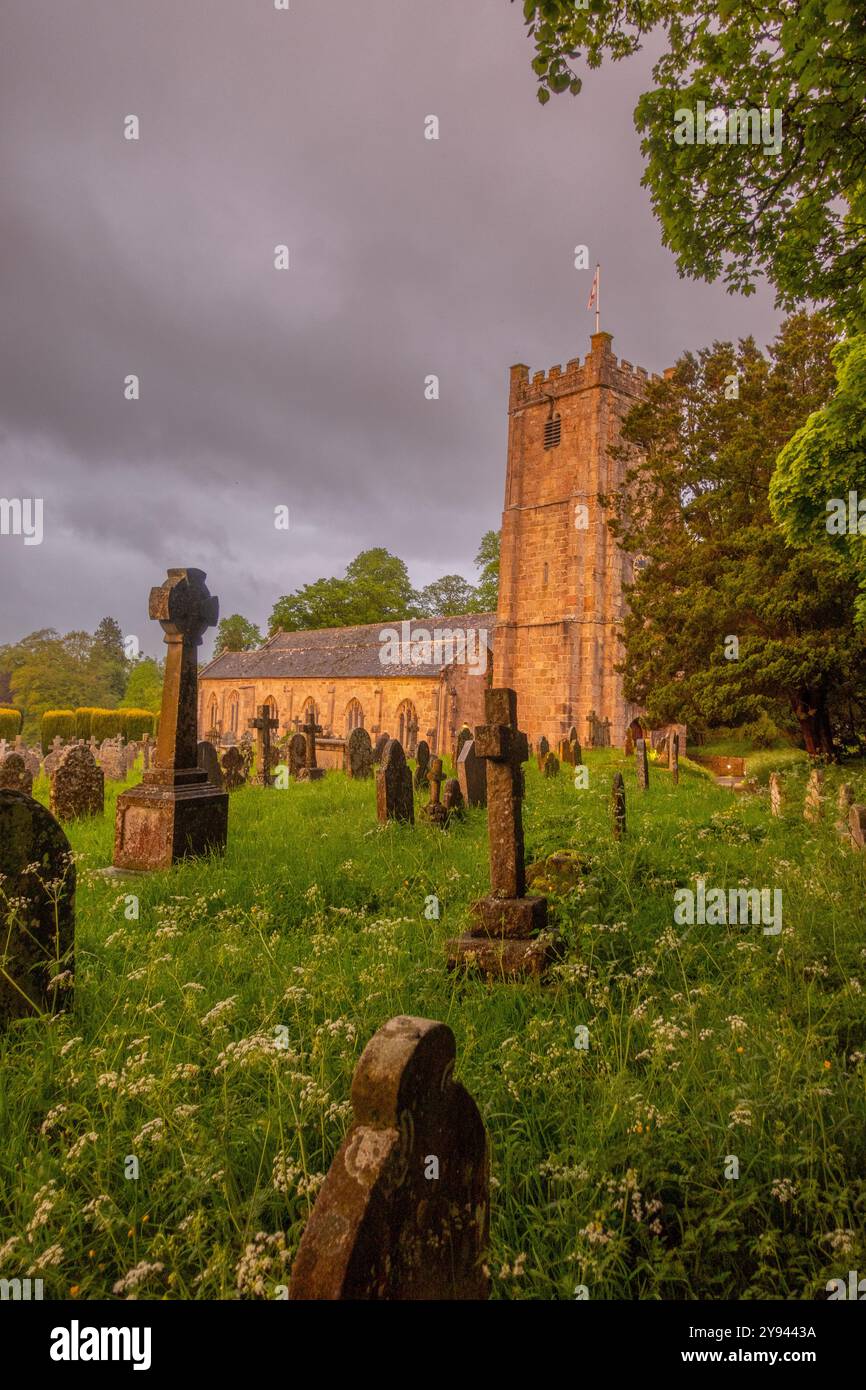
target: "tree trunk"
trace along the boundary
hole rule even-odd
[[[791,698],[791,707],[800,727],[806,751],[810,757],[823,757],[832,761],[837,760],[837,753],[835,748],[826,700],[826,693],[800,689]]]

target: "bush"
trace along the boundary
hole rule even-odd
[[[97,712],[96,707],[80,707],[75,710],[76,720],[76,737],[85,741],[89,740],[91,733],[92,718],[93,714]]]
[[[22,712],[12,707],[0,706],[0,739],[13,740],[20,733],[23,721]]]
[[[93,709],[91,717],[91,735],[99,742],[116,737],[124,732],[124,711],[117,710]]]
[[[155,715],[149,710],[132,708],[119,711],[123,716],[125,738],[129,741],[136,741],[142,738],[145,733],[154,735]]]
[[[41,740],[43,753],[47,754],[51,749],[54,738],[58,736],[64,741],[74,741],[76,737],[76,714],[74,710],[48,710],[43,713],[41,723]]]

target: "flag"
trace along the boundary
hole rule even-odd
[[[595,275],[592,284],[589,299],[587,306],[587,310],[591,310],[596,301],[598,290],[599,268],[597,264]]]

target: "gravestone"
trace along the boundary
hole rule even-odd
[[[635,747],[635,741],[631,729],[627,730],[624,746],[624,753],[626,757],[630,757],[634,753]]]
[[[151,764],[152,746],[150,734],[146,733],[143,740],[142,749],[143,771],[149,770]]]
[[[560,764],[558,759],[552,751],[548,751],[545,757],[542,767],[542,771],[545,778],[549,778],[557,776],[560,770]]]
[[[440,796],[443,779],[443,764],[441,758],[436,757],[431,760],[429,771],[429,780],[430,798],[428,804],[423,807],[422,814],[424,818],[444,829],[447,822],[447,813],[441,802]]]
[[[459,784],[466,804],[471,807],[484,807],[487,803],[486,764],[475,752],[475,742],[473,738],[465,743],[458,760],[457,771]]]
[[[783,812],[782,782],[779,774],[773,771],[769,778],[770,808],[773,817],[780,817]]]
[[[649,782],[649,770],[646,740],[641,738],[636,741],[635,753],[636,757],[636,771],[638,787],[643,791],[647,791]]]
[[[545,760],[550,749],[549,742],[543,734],[536,742],[536,757],[539,770],[543,770]]]
[[[399,740],[389,740],[384,752],[381,766],[376,773],[377,817],[382,824],[392,820],[404,821],[414,825],[414,802],[411,772],[406,762],[404,751]]]
[[[455,752],[453,761],[456,765],[462,748],[467,741],[472,738],[472,730],[464,724],[459,731],[456,739]]]
[[[390,735],[386,733],[381,733],[377,738],[374,750],[374,761],[381,766],[386,747],[390,741]]]
[[[428,743],[423,740],[418,744],[416,751],[416,767],[414,777],[414,785],[416,790],[424,790],[428,785],[428,772],[430,761],[430,748]]]
[[[104,812],[104,774],[89,749],[83,744],[69,746],[63,752],[51,780],[50,793],[50,806],[52,814],[60,821],[71,820],[94,816],[101,816]]]
[[[127,775],[127,763],[125,751],[120,744],[112,742],[105,742],[100,749],[98,756],[98,762],[105,776],[111,780],[125,780]]]
[[[223,784],[226,791],[231,792],[244,785],[247,779],[247,771],[244,758],[238,746],[230,746],[223,754],[220,761],[223,775]]]
[[[302,1238],[292,1272],[289,1296],[292,1300],[439,1301],[481,1301],[490,1295],[486,1264],[489,1227],[489,1154],[484,1124],[473,1098],[453,1075],[457,1047],[451,1029],[438,1021],[400,1016],[384,1024],[369,1042],[355,1069],[351,1090],[354,1118],[319,1193]]]
[[[296,779],[305,766],[306,754],[306,740],[302,734],[297,733],[289,739],[288,756],[289,775]]]
[[[348,737],[347,746],[346,771],[348,776],[353,779],[365,779],[371,777],[373,773],[373,750],[369,733],[364,729],[359,727],[352,730]]]
[[[448,967],[475,969],[490,977],[506,978],[529,974],[540,977],[557,953],[557,944],[547,932],[547,899],[527,896],[522,813],[524,782],[521,764],[528,758],[527,737],[517,726],[517,694],[507,687],[485,691],[486,724],[475,729],[475,754],[486,760],[491,894],[471,905],[472,924],[468,933],[448,943]]]
[[[854,794],[852,786],[847,783],[842,783],[838,789],[837,802],[838,813],[842,819],[847,821],[847,819],[850,808],[854,803]]]
[[[59,736],[54,738],[51,750],[44,759],[42,763],[42,769],[49,778],[52,776],[58,765],[64,749]]]
[[[559,742],[559,750],[558,757],[560,764],[569,765],[573,765],[573,750],[570,741],[566,738],[562,738]]]
[[[42,760],[39,754],[34,750],[24,747],[20,749],[20,755],[23,759],[27,770],[34,782],[42,769]]]
[[[0,921],[3,968],[0,972],[0,1031],[13,1019],[54,1012],[70,1004],[73,968],[75,872],[69,842],[56,820],[46,808],[21,791],[5,788],[0,791]]]
[[[449,778],[444,783],[442,791],[442,803],[446,816],[446,825],[450,824],[453,819],[464,819],[465,803],[459,780],[455,778]]]
[[[612,784],[611,811],[612,815],[612,832],[614,840],[620,840],[626,832],[626,798],[624,780],[621,772],[617,772],[613,775]]]
[[[305,758],[304,765],[297,773],[298,780],[319,780],[325,776],[325,770],[318,767],[316,755],[316,734],[322,733],[322,726],[316,723],[315,712],[310,708],[306,724],[300,724],[299,731],[305,739]]]
[[[679,734],[676,732],[672,732],[669,741],[669,767],[671,772],[673,785],[678,785],[679,771]]]
[[[866,806],[856,803],[849,808],[849,831],[852,844],[855,848],[862,850],[866,847]]]
[[[200,741],[197,746],[197,766],[205,770],[209,784],[221,790],[225,789],[225,779],[217,750],[210,741]]]
[[[0,766],[0,789],[8,789],[21,792],[28,796],[32,793],[33,776],[26,766],[24,758],[21,754],[14,752],[8,754]]]
[[[150,590],[149,617],[160,622],[165,634],[167,650],[158,741],[154,766],[144,774],[142,782],[118,796],[115,832],[114,867],[123,870],[165,869],[187,856],[224,852],[227,834],[228,794],[209,785],[205,771],[197,766],[197,649],[207,628],[218,621],[219,603],[206,588],[206,574],[196,569],[169,569],[165,583]]]
[[[581,765],[583,761],[581,745],[576,737],[569,739],[570,751],[570,762],[572,766],[577,767]]]
[[[264,704],[259,707],[258,716],[248,721],[249,730],[255,730],[257,735],[256,748],[258,772],[257,781],[263,788],[271,788],[273,784],[273,773],[277,758],[272,746],[271,734],[278,728],[278,720],[271,714],[269,705]]]
[[[824,780],[824,773],[822,769],[813,768],[809,775],[804,806],[804,818],[811,823],[820,822],[822,809]]]

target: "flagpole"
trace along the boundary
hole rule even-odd
[[[600,263],[597,263],[596,272],[596,300],[595,317],[596,321],[595,330],[597,334],[599,332],[600,310]]]

